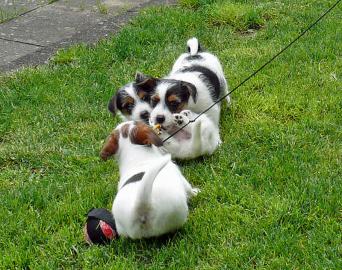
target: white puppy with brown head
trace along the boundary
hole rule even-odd
[[[127,84],[117,90],[110,100],[108,106],[109,111],[111,112],[113,116],[117,114],[120,116],[123,121],[135,120],[144,121],[145,123],[149,123],[149,119],[152,108],[150,104],[150,99],[153,93],[154,81],[150,79],[150,77],[137,72],[135,77],[135,81]]]
[[[171,160],[170,154],[166,154],[160,149],[163,144],[161,140],[150,127],[143,123],[130,121],[120,124],[111,134],[108,138],[101,152],[101,157],[105,160],[114,154],[119,162],[120,178],[118,186],[118,192],[114,200],[112,211],[116,224],[117,231],[119,235],[137,239],[158,236],[175,230],[181,227],[186,221],[188,214],[188,207],[187,202],[189,198],[197,193],[197,189],[192,188],[179,169]]]

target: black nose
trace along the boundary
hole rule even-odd
[[[145,110],[141,112],[140,115],[141,119],[145,120],[149,118],[150,115],[148,111]]]
[[[156,119],[157,123],[162,124],[165,120],[165,116],[163,115],[157,115]]]

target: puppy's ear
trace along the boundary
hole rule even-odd
[[[137,71],[135,75],[135,81],[137,84],[141,83],[149,78],[150,78],[150,77],[138,71]]]
[[[151,90],[156,86],[157,80],[157,79],[150,76],[137,71],[135,77],[135,82],[137,86],[142,88],[145,90]]]
[[[197,91],[196,87],[192,84],[187,82],[182,81],[181,83],[181,87],[183,91],[188,91],[192,98],[193,98],[195,104],[197,101]]]
[[[102,149],[100,155],[103,160],[106,160],[117,152],[119,147],[119,142],[120,132],[117,130],[116,130],[110,134],[107,139],[105,144]]]
[[[152,128],[141,122],[138,122],[131,130],[129,135],[130,139],[133,144],[146,145],[150,145],[152,144],[158,147],[162,146],[163,142],[159,137],[153,130]]]
[[[116,113],[117,109],[117,94],[116,94],[114,95],[113,95],[108,104],[108,109],[113,115],[113,117]]]

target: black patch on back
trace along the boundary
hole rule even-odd
[[[190,55],[185,58],[185,59],[189,61],[197,60],[201,60],[204,58],[200,55],[196,54],[194,55]]]
[[[138,173],[132,176],[127,180],[126,181],[122,186],[120,189],[121,189],[128,184],[136,182],[141,181],[145,173],[146,172],[141,172],[139,173]]]
[[[207,85],[211,95],[214,101],[215,101],[220,97],[221,91],[221,86],[220,81],[218,77],[214,72],[209,69],[199,65],[193,65],[195,66],[187,67],[182,69],[181,72],[197,72],[201,73],[200,77]]]

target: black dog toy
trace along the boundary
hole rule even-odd
[[[106,209],[102,208],[93,208],[88,212],[87,217],[87,221],[84,228],[84,232],[85,240],[90,244],[108,244],[112,240],[119,237],[117,233],[114,219],[111,212]]]

